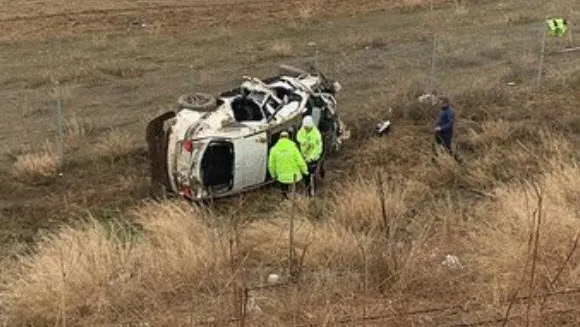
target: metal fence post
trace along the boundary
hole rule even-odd
[[[570,47],[570,48],[574,48],[574,44],[572,32],[572,27],[571,24],[568,28],[569,37]]]
[[[314,42],[310,42],[309,41],[308,46],[313,48],[313,62],[314,68],[318,73],[318,67],[319,69],[318,62],[318,52],[317,44]]]
[[[545,21],[542,24],[542,32],[541,49],[540,58],[539,62],[537,80],[536,85],[539,89],[540,86],[543,69],[545,54],[545,50],[547,34],[546,28],[544,25]]]
[[[57,86],[56,91],[56,118],[57,140],[57,152],[59,160],[62,160],[64,157],[64,144],[65,140],[64,121],[64,115],[62,94],[62,90]]]
[[[432,54],[431,63],[430,82],[429,89],[432,94],[434,90],[435,79],[436,63],[437,43],[437,38],[435,34],[433,37],[433,43]]]

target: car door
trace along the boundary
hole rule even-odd
[[[268,140],[266,131],[234,140],[235,169],[234,176],[234,190],[239,190],[257,185],[265,182],[267,174],[268,148]]]

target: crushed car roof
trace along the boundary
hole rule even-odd
[[[252,77],[245,77],[246,81],[238,87],[222,93],[218,96],[218,107],[214,110],[207,112],[183,109],[177,113],[175,131],[186,131],[184,137],[194,140],[209,138],[226,138],[230,139],[244,137],[264,130],[273,125],[279,124],[285,120],[296,116],[306,100],[306,95],[312,91],[311,87],[319,82],[318,76],[307,75],[301,78],[286,75],[282,75],[262,80]],[[246,121],[240,122],[236,121],[231,105],[232,101],[241,96],[243,87],[248,87],[254,90],[263,91],[281,101],[282,99],[277,98],[272,87],[283,87],[300,96],[300,101],[293,100],[283,104],[280,110],[275,114],[275,118],[267,123],[263,121]]]

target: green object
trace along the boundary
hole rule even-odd
[[[296,144],[291,140],[287,138],[280,138],[276,144],[271,150],[269,157],[269,171],[271,176],[278,181],[285,184],[291,184],[302,180],[302,176],[308,174],[307,166]]]
[[[567,33],[568,27],[566,19],[562,18],[557,18],[553,19],[548,19],[547,22],[549,33],[551,36],[562,37]]]
[[[300,149],[303,156],[306,162],[310,162],[315,161],[319,159],[322,153],[322,138],[321,134],[317,128],[313,127],[309,133],[303,126],[298,132],[297,136],[297,140],[300,145]]]

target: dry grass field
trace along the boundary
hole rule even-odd
[[[575,0],[471,0],[290,0],[281,2],[256,0],[124,0],[120,1],[0,0],[0,97],[2,101],[0,139],[0,326],[580,326],[580,65],[580,53],[555,54],[560,48],[579,45],[580,8]],[[145,125],[150,118],[174,105],[180,95],[191,91],[216,92],[235,86],[243,75],[269,76],[283,63],[306,67],[313,63],[311,42],[317,42],[319,67],[343,85],[338,108],[353,135],[341,153],[329,160],[323,194],[313,200],[301,197],[283,202],[276,191],[268,188],[198,208],[170,200],[158,202],[149,199]],[[449,95],[458,115],[455,145],[462,162],[432,154],[432,127],[438,109],[416,102],[417,96],[430,90],[434,35],[437,43],[433,86],[440,93]],[[566,14],[576,38],[548,39],[541,87],[536,87],[542,19]],[[57,156],[56,99],[63,102],[65,141],[64,158]],[[374,124],[383,118],[393,121],[392,133],[379,139],[373,135]],[[281,275],[281,284],[266,284],[270,273]],[[443,264],[448,255],[458,258],[459,264]]]

